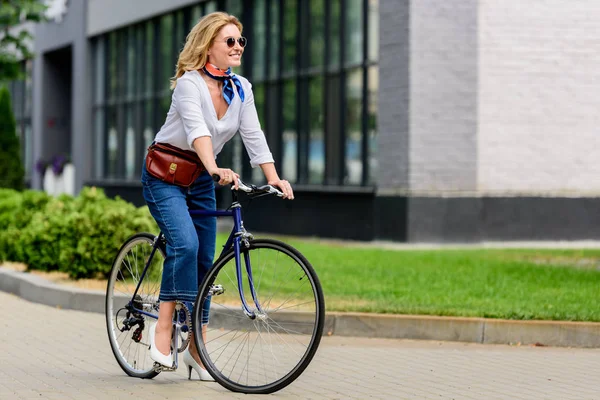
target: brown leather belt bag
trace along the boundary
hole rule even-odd
[[[148,149],[146,160],[146,168],[149,174],[165,182],[184,187],[188,187],[198,178],[201,173],[205,169],[196,152],[181,149],[175,146],[165,143],[153,143]]]

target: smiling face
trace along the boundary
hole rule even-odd
[[[228,24],[221,29],[218,34],[208,53],[208,62],[214,65],[222,70],[226,70],[230,67],[238,67],[241,63],[241,57],[245,48],[240,46],[238,39],[242,36],[237,26],[233,24]],[[235,43],[233,47],[229,47],[227,43],[228,38],[235,38]]]

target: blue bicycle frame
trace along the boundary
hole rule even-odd
[[[242,243],[245,246],[249,246],[248,239],[252,237],[246,231],[243,225],[241,210],[241,206],[237,201],[237,195],[234,191],[233,196],[234,201],[228,210],[190,210],[190,215],[194,216],[209,217],[233,217],[234,222],[234,226],[224,246],[218,259],[220,259],[233,247],[235,257],[237,281],[238,288],[243,307],[243,311],[248,317],[252,319],[256,318],[256,313],[251,310],[245,299],[242,281],[241,257],[240,256]],[[132,309],[141,314],[157,319],[157,315],[145,311],[134,306],[135,302],[134,300],[156,251],[161,243],[164,239],[164,234],[161,232],[155,241],[152,250],[133,295],[129,305]],[[250,291],[257,310],[262,314],[264,313],[258,301],[254,286],[250,261],[248,252],[245,252],[244,258]]]

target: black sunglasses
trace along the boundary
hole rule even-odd
[[[233,48],[235,45],[236,40],[240,46],[240,47],[244,48],[247,44],[247,39],[243,36],[236,39],[234,38],[235,37],[229,37],[224,40],[224,41],[227,45],[229,48]]]

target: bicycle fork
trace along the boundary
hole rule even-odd
[[[251,319],[257,318],[262,319],[266,319],[266,314],[260,305],[258,299],[254,286],[249,251],[244,252],[244,259],[249,287],[255,307],[255,311],[251,310],[245,298],[242,280],[242,270],[240,254],[243,246],[249,249],[249,239],[252,239],[252,235],[245,230],[241,217],[241,207],[237,202],[232,205],[234,215],[235,233],[233,240],[233,247],[235,259],[237,280],[238,289],[244,314]]]

